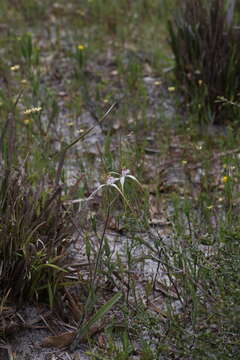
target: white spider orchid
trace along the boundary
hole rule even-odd
[[[126,169],[123,169],[121,173],[122,174],[120,174],[116,172],[110,172],[107,178],[106,183],[102,184],[94,191],[93,191],[89,197],[84,199],[79,199],[71,200],[68,202],[72,204],[75,203],[82,203],[91,200],[99,190],[105,187],[111,187],[118,191],[118,192],[122,197],[128,206],[131,208],[131,206],[124,193],[124,188],[125,180],[128,178],[136,182],[140,187],[142,190],[142,186],[140,182],[134,176],[130,174],[130,170]],[[120,185],[118,184],[116,183],[120,183]]]
[[[110,172],[107,178],[107,179],[106,183],[102,184],[89,196],[88,200],[92,199],[94,196],[101,188],[106,187],[112,187],[117,190],[126,202],[127,203],[129,207],[131,207],[125,195],[124,194],[124,188],[125,180],[128,178],[133,180],[134,181],[142,188],[142,186],[135,176],[131,175],[129,169],[123,169],[121,173],[122,174],[120,174],[116,172]],[[116,183],[120,182],[120,186]]]

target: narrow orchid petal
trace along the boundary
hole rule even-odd
[[[135,183],[136,181],[138,185],[142,188],[142,186],[140,182],[136,179],[137,178],[131,175],[127,175],[126,177],[128,177],[135,181]]]
[[[100,185],[95,191],[93,191],[87,199],[87,200],[91,200],[98,191],[105,186],[107,185],[105,184]]]
[[[122,186],[122,191],[124,191],[124,190],[125,176],[121,176],[120,178],[121,188]]]
[[[131,208],[131,207],[127,199],[124,194],[121,190],[116,184],[114,184],[110,185],[115,188],[120,194],[129,207]]]
[[[113,172],[109,172],[109,174],[118,176],[119,177],[120,176],[119,173],[112,171]]]

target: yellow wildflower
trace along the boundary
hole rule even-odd
[[[157,86],[161,85],[161,81],[156,81],[153,83]]]
[[[31,119],[27,118],[23,120],[23,123],[26,125],[30,124],[32,121]]]
[[[201,86],[203,84],[203,80],[199,79],[198,81],[198,85]]]
[[[207,208],[208,210],[212,210],[214,206],[212,205],[211,205],[207,206]]]
[[[78,48],[79,51],[81,51],[85,50],[85,46],[81,44],[79,44],[77,48]]]
[[[229,177],[227,176],[223,176],[221,180],[222,182],[222,183],[226,184],[229,180]]]
[[[173,92],[177,89],[173,86],[169,86],[171,87],[168,87],[168,90],[169,92]]]

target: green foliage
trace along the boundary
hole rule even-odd
[[[101,307],[89,320],[79,326],[74,343],[73,342],[72,348],[73,350],[77,346],[79,341],[87,334],[92,326],[96,323],[103,318],[106,313],[111,310],[114,305],[121,299],[122,295],[120,292],[114,295],[110,300],[103,305]]]
[[[2,319],[14,301],[19,305],[27,301],[47,301],[50,308],[58,308],[60,317],[71,326],[78,326],[73,348],[87,338],[92,349],[91,359],[122,359],[138,358],[142,360],[167,359],[237,359],[239,352],[239,181],[239,135],[235,126],[224,130],[224,135],[200,135],[197,127],[172,126],[178,116],[168,96],[178,88],[170,85],[166,91],[167,74],[171,66],[164,25],[175,0],[105,0],[76,0],[41,3],[37,0],[15,1],[0,6],[6,13],[6,19],[0,14],[2,23],[0,81],[0,311]],[[219,123],[239,112],[239,69],[237,31],[233,25],[231,14],[222,1],[178,1],[175,19],[168,25],[176,62],[176,77],[183,93],[195,112],[192,116],[196,122],[207,118]],[[105,334],[97,340],[87,337],[95,327]],[[3,320],[0,329],[1,335],[5,329]],[[233,15],[236,22],[239,14]]]
[[[10,291],[10,295],[20,304],[27,299],[32,300],[40,297],[44,299],[43,294],[47,295],[50,305],[53,305],[55,295],[60,285],[64,280],[67,264],[67,250],[70,243],[70,237],[73,231],[67,212],[62,208],[61,193],[61,188],[56,188],[49,192],[43,188],[41,184],[32,186],[28,181],[24,169],[17,171],[9,171],[9,169],[2,170],[5,173],[1,180],[0,201],[0,223],[1,235],[0,248],[1,270],[0,282],[1,286],[1,294]]]
[[[20,135],[24,127],[20,125],[19,115],[16,109],[20,95],[15,102],[9,100],[3,114],[6,118],[2,125],[1,146],[0,154],[1,160],[0,171],[1,175],[0,186],[0,255],[1,271],[0,276],[1,297],[8,293],[19,304],[23,303],[26,299],[30,300],[42,298],[45,302],[47,300],[52,308],[57,292],[61,285],[67,272],[67,251],[73,231],[73,226],[70,220],[70,214],[63,205],[62,190],[56,181],[50,188],[49,184],[54,182],[54,171],[46,173],[49,163],[38,148],[35,143],[31,141],[32,154],[28,151],[27,156],[24,147],[20,146],[21,140],[25,138]],[[31,40],[29,36],[24,44],[28,45],[24,51],[26,58],[31,59]],[[20,156],[25,156],[24,161]]]
[[[168,27],[170,38],[170,43],[175,59],[175,76],[187,102],[190,103],[191,108],[194,112],[199,114],[199,119],[220,123],[233,118],[236,113],[235,109],[223,108],[221,104],[216,102],[218,97],[222,96],[232,100],[236,100],[240,89],[240,51],[239,44],[240,34],[238,29],[234,23],[229,10],[226,6],[226,1],[222,0],[203,1],[199,0],[196,1],[186,0],[177,2],[177,9],[173,18],[169,23]]]

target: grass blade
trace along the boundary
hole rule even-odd
[[[104,315],[119,301],[122,296],[122,292],[119,292],[116,294],[106,303],[97,311],[95,315],[94,315],[80,327],[77,331],[76,336],[71,346],[71,350],[74,350],[77,346],[80,340],[85,336],[86,336],[92,326],[98,321],[103,318]]]

